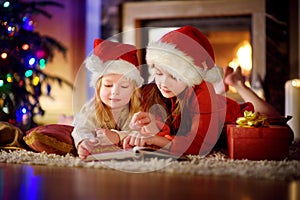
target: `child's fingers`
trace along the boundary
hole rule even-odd
[[[137,146],[145,146],[146,144],[146,140],[148,139],[144,138],[141,138],[139,142],[139,145]]]
[[[139,117],[138,116],[139,113],[135,113],[132,117],[131,121],[130,122],[129,127],[133,130],[139,130],[141,128],[137,123]]]
[[[91,154],[87,151],[83,149],[82,148],[79,152],[78,150],[78,155],[80,159],[84,159],[89,155]]]
[[[134,142],[132,146],[141,146],[140,143],[141,139],[137,137],[137,138],[134,139]]]
[[[133,136],[130,138],[129,145],[134,146],[135,146],[136,140],[137,142],[137,137]]]
[[[146,127],[145,126],[141,128],[141,133],[144,134],[148,134],[149,133]]]
[[[139,113],[133,117],[133,118],[130,125],[132,129],[134,128],[136,130],[140,129],[144,126],[149,125],[147,124],[151,123],[151,118],[149,114],[149,113],[142,112],[144,113]]]
[[[132,118],[132,121],[136,123],[136,122],[141,121],[141,120],[146,118],[150,118],[149,115],[149,113],[145,112],[137,112],[139,113],[135,113]]]
[[[123,144],[123,149],[128,149],[133,147],[129,144],[129,142],[131,138],[131,136],[128,136],[124,138],[123,141],[122,146]]]
[[[81,143],[78,148],[78,155],[81,159],[85,159],[87,156],[91,154],[89,150],[87,149],[85,144],[83,143]]]
[[[134,113],[132,117],[131,121],[135,123],[136,122],[138,118],[140,118],[142,112],[136,112],[138,113]]]
[[[147,124],[151,123],[151,118],[148,116],[146,116],[142,118],[138,121],[136,122],[142,126],[149,125]]]
[[[98,142],[99,141],[95,138],[90,138],[92,139],[87,139],[80,143],[79,148],[80,148],[90,153],[91,153],[94,147]]]

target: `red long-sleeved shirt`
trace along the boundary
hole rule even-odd
[[[186,98],[187,104],[182,110],[181,115],[172,114],[172,123],[163,125],[163,124],[159,119],[157,124],[163,129],[157,134],[172,140],[172,144],[170,148],[170,152],[181,155],[184,154],[205,155],[210,152],[216,143],[221,133],[222,129],[226,123],[234,123],[237,117],[241,116],[244,110],[253,110],[252,104],[248,103],[243,106],[243,107],[233,100],[216,94],[211,84],[203,81],[202,83],[191,88],[187,92]],[[145,87],[143,91],[143,101],[151,101],[153,98],[147,93],[151,87],[156,87],[155,84],[150,84]],[[174,112],[175,104],[174,97],[170,99],[165,99],[168,103],[169,114]]]

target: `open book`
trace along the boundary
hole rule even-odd
[[[181,156],[173,154],[165,150],[160,149],[156,149],[149,147],[142,147],[136,146],[131,149],[127,150],[122,149],[114,151],[107,152],[97,153],[90,155],[86,158],[86,161],[93,161],[100,160],[98,161],[112,160],[116,160],[137,159],[144,159],[153,157],[169,159],[168,158],[181,161],[189,159],[185,156]]]

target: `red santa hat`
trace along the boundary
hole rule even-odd
[[[203,33],[200,32],[197,28],[190,26],[184,26],[184,27],[177,29],[166,34],[158,41],[149,43],[147,47],[146,58],[147,64],[150,65],[150,74],[153,74],[151,66],[156,65],[171,73],[174,77],[179,79],[191,86],[199,84],[204,80],[212,83],[222,80],[223,70],[215,65],[214,51],[210,43]]]
[[[90,87],[95,87],[98,80],[101,77],[108,74],[119,74],[123,75],[131,80],[135,81],[138,88],[142,85],[144,81],[140,74],[139,68],[139,64],[137,56],[137,51],[136,47],[132,45],[119,43],[106,40],[98,39],[94,39],[94,51],[92,55],[87,58],[85,62],[86,64],[86,68],[92,73],[90,83]]]

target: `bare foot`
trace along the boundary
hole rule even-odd
[[[235,87],[238,84],[243,84],[244,82],[244,78],[241,71],[241,67],[237,67],[237,68],[234,72],[232,69],[232,72],[227,74],[224,79],[224,83],[231,86]],[[226,71],[229,70],[231,69],[226,69]],[[229,68],[231,67],[226,67]]]

